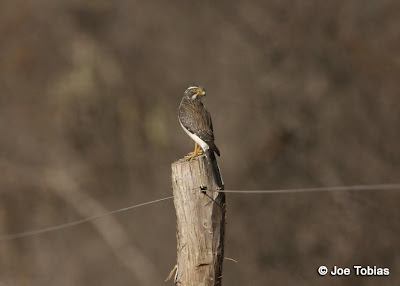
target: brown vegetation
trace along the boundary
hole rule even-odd
[[[0,2],[0,235],[65,223],[105,210],[111,210],[171,195],[170,164],[192,150],[192,142],[177,123],[177,109],[184,90],[190,83],[202,84],[207,90],[206,105],[212,115],[217,144],[222,152],[219,161],[226,189],[263,189],[386,183],[399,182],[400,162],[399,134],[400,114],[400,5],[398,1],[174,1],[29,1],[18,0]],[[227,220],[225,254],[240,263],[224,262],[224,285],[357,285],[399,285],[400,275],[367,279],[356,278],[319,277],[316,272],[319,265],[333,266],[374,265],[400,269],[399,237],[400,229],[399,191],[370,191],[366,192],[257,195],[227,194]],[[161,285],[176,261],[175,218],[173,203],[169,201],[123,213],[103,220],[33,237],[0,243],[0,285]]]

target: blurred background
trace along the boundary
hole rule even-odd
[[[0,235],[46,227],[77,220],[112,210],[172,195],[170,164],[192,150],[193,143],[177,122],[177,109],[187,85],[200,84],[208,90],[205,104],[212,115],[217,144],[221,152],[219,163],[227,189],[277,189],[399,182],[400,162],[399,135],[400,113],[400,2],[394,0],[372,1],[351,0],[347,1],[137,1],[17,0],[0,2]],[[227,194],[226,256],[239,262],[224,261],[223,285],[399,285],[400,191],[377,191],[255,195]],[[0,285],[174,285],[171,281],[163,283],[176,261],[176,224],[173,203],[169,200],[70,228],[25,238],[0,242]],[[354,265],[390,267],[389,277],[320,277],[316,271],[320,265],[350,267]]]

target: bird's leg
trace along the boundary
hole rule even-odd
[[[187,159],[190,159],[202,154],[202,149],[199,147],[198,146],[197,142],[195,142],[195,147],[193,152],[188,153],[188,155],[184,157]]]
[[[197,155],[197,153],[198,145],[196,141],[195,144],[194,151],[190,154],[192,154],[192,157],[196,157]]]
[[[195,152],[194,150],[195,155],[193,156],[198,156],[203,154],[203,151],[201,147],[196,143],[195,146]]]

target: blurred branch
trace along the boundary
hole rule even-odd
[[[137,278],[140,285],[155,285],[161,281],[157,277],[157,272],[154,265],[141,250],[137,248],[130,243],[128,235],[118,221],[112,217],[108,217],[98,221],[92,221],[95,228],[102,236],[105,241],[113,251],[116,256],[124,266],[130,270]],[[71,176],[63,170],[51,170],[46,173],[46,182],[54,189],[56,193],[72,206],[82,217],[88,217],[98,213],[103,213],[107,211],[101,204],[86,193],[79,192],[79,188]]]
[[[271,43],[271,39],[268,39],[266,35],[264,35],[255,29],[242,17],[235,11],[234,7],[230,3],[228,6],[223,3],[219,5],[217,0],[214,10],[219,18],[220,18],[227,24],[233,28],[245,41],[245,42],[260,54],[265,62],[270,62],[271,55],[266,52],[267,46],[267,42],[270,41]]]

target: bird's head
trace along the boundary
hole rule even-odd
[[[191,86],[187,88],[184,93],[185,95],[193,100],[197,99],[201,99],[201,97],[206,96],[206,92],[204,88],[200,86]]]

